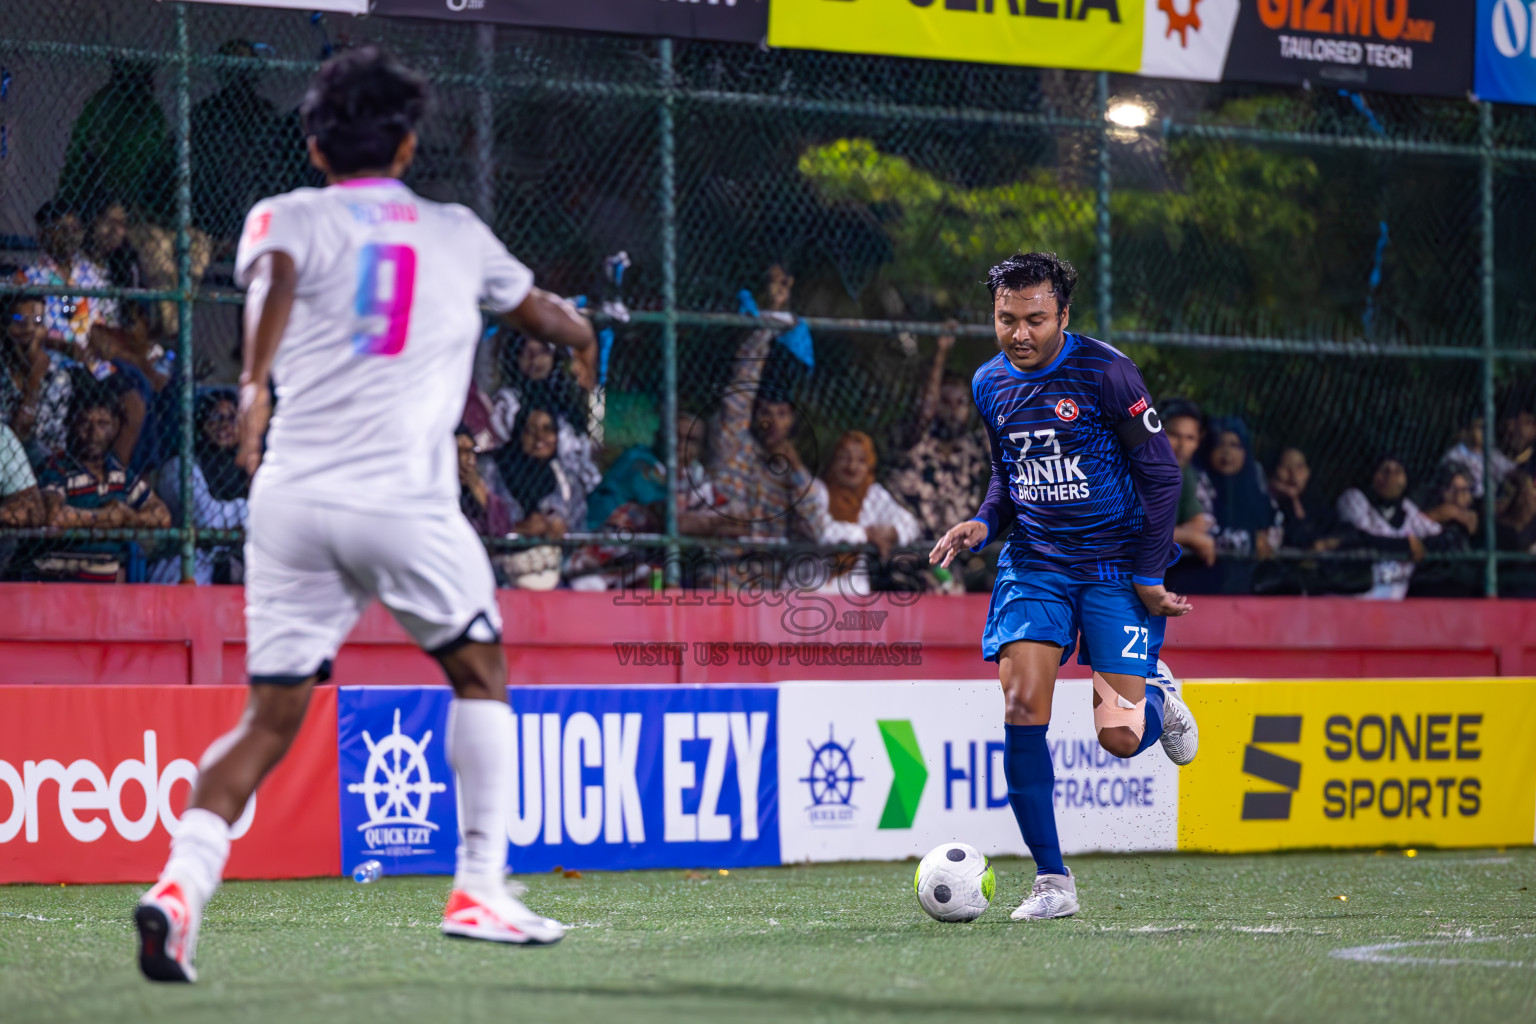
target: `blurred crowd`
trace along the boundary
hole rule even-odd
[[[664,429],[650,443],[604,445],[624,425],[574,379],[552,346],[501,327],[487,330],[457,433],[462,511],[492,544],[497,579],[506,587],[597,589],[648,587],[669,570],[664,539],[670,502],[681,535],[704,540],[709,553],[673,568],[686,586],[740,585],[744,559],[757,585],[837,588],[846,592],[987,590],[994,574],[998,544],[943,571],[929,568],[923,553],[947,528],[975,514],[990,477],[989,451],[964,375],[947,371],[955,335],[942,333],[914,385],[913,402],[883,430],[842,432],[815,466],[790,377],[775,371],[775,346],[794,329],[793,276],[778,264],[768,269],[756,306],[768,325],[745,332],[715,389],[678,396],[676,493],[668,494]],[[1267,468],[1256,459],[1250,430],[1241,419],[1206,416],[1194,402],[1171,396],[1158,405],[1185,479],[1175,536],[1184,556],[1169,572],[1169,588],[1186,593],[1478,596],[1484,592],[1482,552],[1490,529],[1500,551],[1536,553],[1536,410],[1512,407],[1499,420],[1491,475],[1484,473],[1482,419],[1470,420],[1434,466],[1413,466],[1397,453],[1383,452],[1363,480],[1334,496],[1312,487],[1308,452],[1284,447]],[[182,494],[180,374],[174,355],[175,304],[64,296],[11,296],[0,341],[0,526],[156,530],[192,521],[202,532],[243,528],[250,480],[237,464],[236,397],[230,387],[200,386],[192,409],[193,457],[186,503]],[[16,282],[87,288],[139,283],[148,262],[122,202],[106,200],[85,211],[55,200],[38,211],[38,255],[12,273]],[[0,572],[8,579],[177,582],[182,572],[177,537],[160,539],[0,539]],[[197,547],[196,582],[241,582],[241,548],[235,535]],[[1509,593],[1536,592],[1536,582],[1518,566],[1503,573]],[[1494,490],[1494,519],[1485,521],[1485,487]]]

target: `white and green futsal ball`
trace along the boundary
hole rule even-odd
[[[969,922],[980,916],[988,907],[994,891],[995,877],[990,861],[969,844],[950,842],[937,847],[922,859],[915,872],[914,887],[920,907],[934,919],[945,922]]]

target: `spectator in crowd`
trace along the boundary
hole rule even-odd
[[[117,56],[111,60],[110,79],[87,100],[75,122],[60,175],[58,195],[77,200],[99,191],[122,197],[132,205],[151,207],[164,216],[173,216],[175,196],[174,153],[165,116],[154,91],[154,62]]]
[[[195,222],[221,244],[228,245],[237,239],[246,212],[260,199],[284,191],[274,161],[279,145],[281,116],[275,104],[258,93],[260,74],[255,64],[221,64],[216,71],[220,88],[193,106],[190,117],[192,215]],[[230,39],[217,48],[219,57],[251,59],[257,57],[257,45],[245,39]]]
[[[1372,568],[1372,587],[1361,596],[1371,599],[1400,600],[1406,597],[1415,564],[1424,558],[1427,538],[1438,538],[1442,531],[1440,525],[1428,517],[1407,497],[1408,477],[1402,460],[1394,454],[1386,454],[1377,459],[1368,487],[1348,489],[1337,501],[1339,519],[1372,539],[1371,548],[1378,551],[1398,551],[1412,560],[1377,561]]]
[[[1315,544],[1333,531],[1335,522],[1332,510],[1310,487],[1311,469],[1305,453],[1293,446],[1281,451],[1269,480],[1269,494],[1279,509],[1282,519],[1281,547],[1309,551],[1314,549]]]
[[[46,348],[45,303],[42,297],[18,296],[10,302],[5,320],[5,334],[0,340],[0,420],[12,430],[29,452],[32,461],[40,464],[64,449],[67,430],[67,419],[73,387],[69,373],[61,366],[54,366]]]
[[[1523,472],[1513,475],[1513,492],[1496,521],[1496,543],[1501,550],[1536,554],[1536,477]]]
[[[170,525],[170,512],[144,479],[130,476],[113,450],[123,425],[117,402],[102,389],[76,393],[72,414],[68,450],[47,463],[38,477],[49,527],[61,528],[109,529],[116,528],[164,528]],[[122,582],[128,553],[123,542],[73,544],[38,557],[35,570],[43,577],[87,582]]]
[[[21,441],[8,427],[0,422],[0,529],[37,527],[43,525],[45,512],[35,476]],[[4,578],[5,571],[14,558],[19,543],[16,538],[0,536],[0,578]]]
[[[1214,419],[1210,427],[1204,462],[1213,490],[1212,510],[1216,523],[1216,543],[1222,579],[1220,593],[1243,594],[1252,592],[1256,560],[1270,560],[1280,543],[1282,518],[1265,486],[1261,468],[1252,456],[1248,428],[1240,418]]]
[[[1509,456],[1515,468],[1529,475],[1536,475],[1536,409],[1517,409],[1510,412],[1501,423],[1501,442],[1504,453]]]
[[[558,412],[547,405],[524,403],[512,425],[512,439],[494,453],[493,464],[511,499],[510,515],[516,534],[556,541],[563,539],[572,525],[584,525],[586,496],[579,481],[572,479],[558,459]],[[560,582],[561,548],[548,544],[492,559],[495,565],[518,588],[543,590],[552,589]]]
[[[1205,435],[1203,413],[1193,401],[1176,398],[1162,404],[1160,409],[1165,433],[1169,440],[1181,470],[1182,484],[1176,519],[1174,539],[1182,548],[1191,564],[1196,561],[1207,567],[1214,566],[1216,559],[1215,535],[1216,523],[1212,508],[1214,492],[1209,477],[1194,462]]]
[[[150,286],[144,271],[138,250],[130,239],[131,220],[127,206],[117,198],[106,198],[98,202],[90,218],[84,253],[95,265],[103,270],[112,286],[124,288],[146,288]],[[118,320],[131,336],[144,339],[140,346],[147,353],[151,347],[150,338],[160,336],[163,332],[158,323],[158,307],[153,303],[129,300],[117,300]],[[159,348],[159,355],[163,358],[164,350]]]
[[[236,461],[238,442],[236,397],[232,391],[216,390],[199,395],[194,412],[194,461],[192,467],[192,496],[193,524],[201,530],[241,530],[247,523],[250,476]],[[214,583],[242,583],[244,578],[243,549],[222,544],[195,550],[194,577],[199,586]],[[179,455],[172,455],[159,470],[156,491],[177,523],[185,521],[181,505],[181,463]],[[180,581],[180,558],[164,558],[150,567],[149,581],[172,584]]]
[[[1482,417],[1475,417],[1458,434],[1457,442],[1442,456],[1441,465],[1454,468],[1466,475],[1472,486],[1474,499],[1482,498],[1484,491],[1484,421]],[[1495,446],[1492,451],[1491,466],[1495,491],[1514,466],[1513,460]]]
[[[813,476],[805,466],[795,443],[799,418],[783,387],[763,380],[774,336],[794,322],[788,310],[794,279],[778,264],[768,268],[766,299],[761,305],[762,316],[785,325],[752,329],[739,345],[715,422],[711,425],[708,465],[728,516],[745,526],[752,536],[783,539],[792,536],[809,536],[813,533],[797,510],[812,486]]]
[[[1478,547],[1480,518],[1475,508],[1471,485],[1466,475],[1453,467],[1441,466],[1424,506],[1424,516],[1441,527],[1436,547],[1437,552],[1468,553]],[[1422,564],[1413,572],[1408,596],[1465,597],[1481,596],[1484,592],[1483,565],[1474,562],[1447,560]]]
[[[619,456],[588,500],[587,529],[620,529],[638,533],[655,533],[664,531],[666,485],[665,436],[659,429],[652,445],[634,445]],[[680,411],[676,422],[679,477],[676,497],[679,531],[686,536],[722,536],[730,533],[734,524],[714,511],[716,502],[713,485],[702,462],[708,426],[702,418]]]
[[[886,478],[886,485],[897,499],[914,511],[926,537],[940,538],[954,523],[970,518],[981,503],[990,475],[990,452],[973,418],[975,408],[969,383],[963,376],[944,373],[945,362],[956,341],[953,332],[939,335],[935,356],[914,416],[904,420],[892,445],[898,452],[895,470]]]
[[[491,428],[498,446],[517,443],[518,435],[515,425],[523,408],[528,405],[538,405],[555,414],[558,436],[558,458],[567,476],[584,493],[589,493],[599,485],[603,476],[596,465],[594,447],[589,431],[589,394],[558,361],[555,348],[546,342],[514,332],[503,332],[502,382],[492,401]]]
[[[458,456],[459,479],[461,488],[460,509],[478,533],[483,536],[504,536],[513,532],[515,526],[509,499],[500,486],[493,489],[481,472],[473,434],[467,427],[461,425],[455,432]]]
[[[913,514],[898,503],[886,488],[875,481],[876,453],[872,438],[860,431],[849,431],[838,441],[823,477],[813,480],[804,511],[815,532],[815,539],[822,544],[871,544],[877,549],[881,568],[872,572],[866,555],[840,557],[834,561],[835,586],[847,593],[868,594],[871,590],[871,576],[882,573],[895,547],[910,545],[922,535],[922,526]]]
[[[112,286],[108,273],[83,253],[85,233],[78,210],[65,200],[54,199],[41,206],[35,214],[40,250],[38,257],[16,272],[16,284],[65,288],[102,289]],[[115,300],[81,296],[51,295],[46,297],[44,326],[50,346],[72,358],[85,349],[91,328],[100,323],[116,324],[117,310]]]

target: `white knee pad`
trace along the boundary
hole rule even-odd
[[[1130,729],[1139,740],[1145,732],[1145,698],[1133,703],[1113,689],[1101,675],[1096,672],[1093,676],[1093,686],[1101,702],[1094,710],[1095,730],[1101,731],[1107,728],[1122,727]]]

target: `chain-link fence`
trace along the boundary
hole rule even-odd
[[[1421,558],[1415,592],[1531,594],[1536,523],[1536,309],[1528,235],[1536,231],[1536,111],[1456,101],[1159,81],[1123,76],[893,59],[215,6],[67,1],[8,13],[0,41],[0,290],[8,314],[0,355],[0,561],[6,578],[239,580],[246,481],[232,459],[241,295],[232,282],[233,244],[256,198],[320,181],[307,162],[296,106],[319,60],[344,46],[378,41],[431,78],[437,102],[407,182],[425,196],[473,206],[551,291],[625,304],[630,318],[599,317],[613,339],[599,396],[580,391],[542,343],[488,328],[461,442],[466,511],[488,537],[505,581],[519,585],[631,585],[668,576],[686,583],[742,552],[842,546],[829,563],[841,572],[855,550],[912,550],[975,507],[989,471],[963,383],[995,351],[984,269],[1015,249],[1055,249],[1080,269],[1072,326],[1127,348],[1161,404],[1189,398],[1212,420],[1189,489],[1216,526],[1193,542],[1185,576],[1190,589],[1355,592],[1407,582],[1372,570]],[[532,464],[520,440],[544,412],[561,437],[554,469]],[[944,586],[914,568],[873,569],[874,586]],[[860,455],[842,477],[833,464],[845,446]],[[988,569],[978,560],[960,576],[982,587]],[[871,501],[870,479],[884,483],[893,507]],[[1436,527],[1418,528],[1405,494]]]

